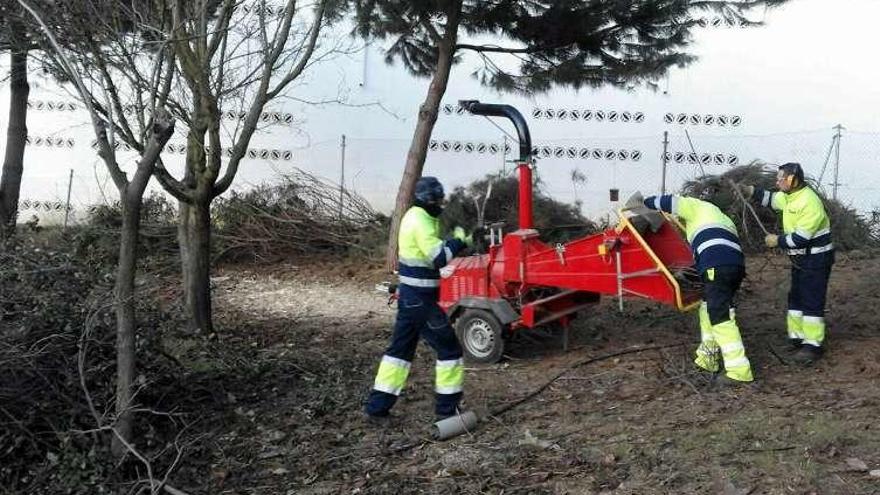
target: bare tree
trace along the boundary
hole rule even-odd
[[[325,49],[320,46],[322,28],[337,16],[342,0],[317,0],[305,6],[293,0],[277,3],[264,0],[142,0],[133,2],[120,0],[78,0],[57,7],[70,10],[76,4],[93,11],[93,23],[109,31],[104,12],[113,12],[118,25],[134,34],[109,45],[95,47],[88,52],[93,81],[105,89],[106,101],[96,101],[96,112],[103,117],[113,115],[119,122],[113,130],[121,141],[138,150],[138,136],[124,115],[129,111],[137,119],[143,96],[161,87],[164,106],[185,129],[186,151],[182,176],[175,176],[160,158],[154,173],[162,187],[179,202],[179,239],[185,302],[191,331],[213,331],[210,288],[211,202],[230,187],[256,130],[266,123],[263,119],[267,104],[279,96],[314,64],[335,51],[335,47]],[[137,54],[153,50],[168,70],[168,78],[158,77],[155,68],[139,63]],[[91,34],[82,26],[77,36],[86,41]],[[128,92],[117,86],[122,82],[133,89]]]
[[[283,94],[286,88],[327,52],[318,53],[321,29],[333,16],[340,3],[333,0],[317,0],[314,4],[303,7],[293,0],[270,4],[264,0],[245,2],[238,0],[169,0],[163,4],[166,10],[148,28],[166,43],[179,68],[174,84],[172,112],[187,125],[187,147],[183,177],[175,178],[160,161],[156,176],[163,187],[180,202],[179,238],[185,300],[191,331],[213,331],[210,287],[211,201],[230,187],[268,103]],[[231,110],[239,117],[236,128],[229,133],[221,123]]]
[[[114,453],[121,455],[127,451],[126,445],[131,441],[134,421],[132,410],[136,372],[136,341],[135,284],[137,248],[144,191],[159,159],[160,154],[174,131],[174,121],[165,109],[175,68],[170,50],[161,46],[153,51],[129,52],[130,44],[143,42],[142,37],[132,32],[130,21],[137,14],[131,3],[98,1],[68,2],[64,4],[41,5],[34,1],[18,0],[19,4],[32,16],[42,30],[52,49],[47,55],[53,69],[63,78],[69,81],[88,112],[95,135],[98,152],[119,192],[122,208],[122,222],[118,264],[114,292],[114,302],[117,324],[117,358],[116,415],[113,440]],[[156,82],[148,92],[125,73],[125,67],[105,64],[105,54],[117,50],[129,54],[129,64],[148,71]],[[131,177],[123,171],[117,151],[118,138],[124,134],[138,155],[135,170]],[[135,95],[132,101],[139,106],[134,115],[150,115],[149,120],[142,118],[129,121],[120,99],[121,94]],[[52,29],[45,19],[52,19]]]

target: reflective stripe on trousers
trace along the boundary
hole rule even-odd
[[[384,355],[379,366],[373,388],[379,391],[391,394],[395,396],[399,396],[405,385],[412,364],[406,360]]]
[[[824,317],[810,316],[803,316],[802,325],[803,323],[803,343],[818,347],[820,347],[824,341],[825,337],[825,326]]]
[[[824,310],[826,302],[828,282],[836,254],[832,251],[826,253],[804,256],[792,257],[791,284],[788,301],[788,329],[789,337],[802,339],[804,343],[816,346],[822,346],[826,337],[826,327],[824,319]]]
[[[721,350],[725,371],[727,377],[738,381],[749,382],[753,381],[753,377],[748,358],[747,358],[738,327],[734,320],[728,320],[712,327],[712,333]]]
[[[454,394],[462,392],[464,380],[464,367],[462,359],[457,359],[453,360],[438,360],[435,369],[435,392],[439,394]]]
[[[735,311],[731,308],[730,313],[731,319],[713,326],[709,322],[707,307],[704,302],[700,307],[699,320],[700,318],[702,340],[700,345],[696,350],[694,363],[702,369],[712,372],[716,372],[720,369],[719,354],[723,362],[726,374],[731,379],[748,382],[753,381],[753,376],[748,358],[746,356],[740,333],[735,318]]]
[[[797,339],[804,340],[803,325],[803,312],[799,310],[788,310],[786,321],[787,321],[787,327],[788,337],[791,339]]]

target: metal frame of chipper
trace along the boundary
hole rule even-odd
[[[518,135],[519,155],[516,165],[519,180],[518,229],[504,234],[498,225],[489,228],[488,253],[456,258],[441,270],[440,303],[453,323],[467,359],[472,362],[485,363],[497,362],[503,354],[505,340],[517,331],[554,323],[563,326],[564,346],[567,346],[569,325],[579,312],[598,302],[602,294],[618,297],[621,310],[624,296],[640,297],[671,305],[682,311],[690,309],[700,302],[699,291],[680,282],[673,274],[689,269],[693,264],[691,250],[676,223],[669,217],[653,212],[656,217],[644,222],[646,214],[638,215],[625,211],[618,211],[619,222],[616,227],[564,243],[549,245],[539,240],[539,232],[533,228],[532,205],[534,163],[529,129],[521,113],[509,105],[462,101],[461,105],[473,115],[504,117],[512,122]]]

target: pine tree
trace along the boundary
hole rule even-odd
[[[466,51],[476,53],[483,64],[474,74],[482,84],[498,90],[517,93],[538,93],[557,87],[580,88],[584,87],[652,85],[672,67],[684,67],[696,59],[686,51],[691,46],[693,30],[702,24],[701,16],[714,15],[743,26],[759,26],[749,16],[755,9],[782,5],[786,0],[585,0],[534,1],[512,0],[420,0],[414,1],[354,0],[357,33],[364,38],[390,41],[385,55],[387,63],[400,62],[413,75],[432,78],[426,97],[421,106],[398,193],[391,228],[387,258],[389,269],[396,264],[397,234],[401,216],[410,205],[415,182],[422,173],[428,145],[452,68]],[[491,44],[469,42],[488,38],[498,40]]]

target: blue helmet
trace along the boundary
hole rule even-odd
[[[418,179],[415,186],[415,201],[422,204],[429,205],[440,204],[445,196],[443,187],[436,177],[426,176]]]

